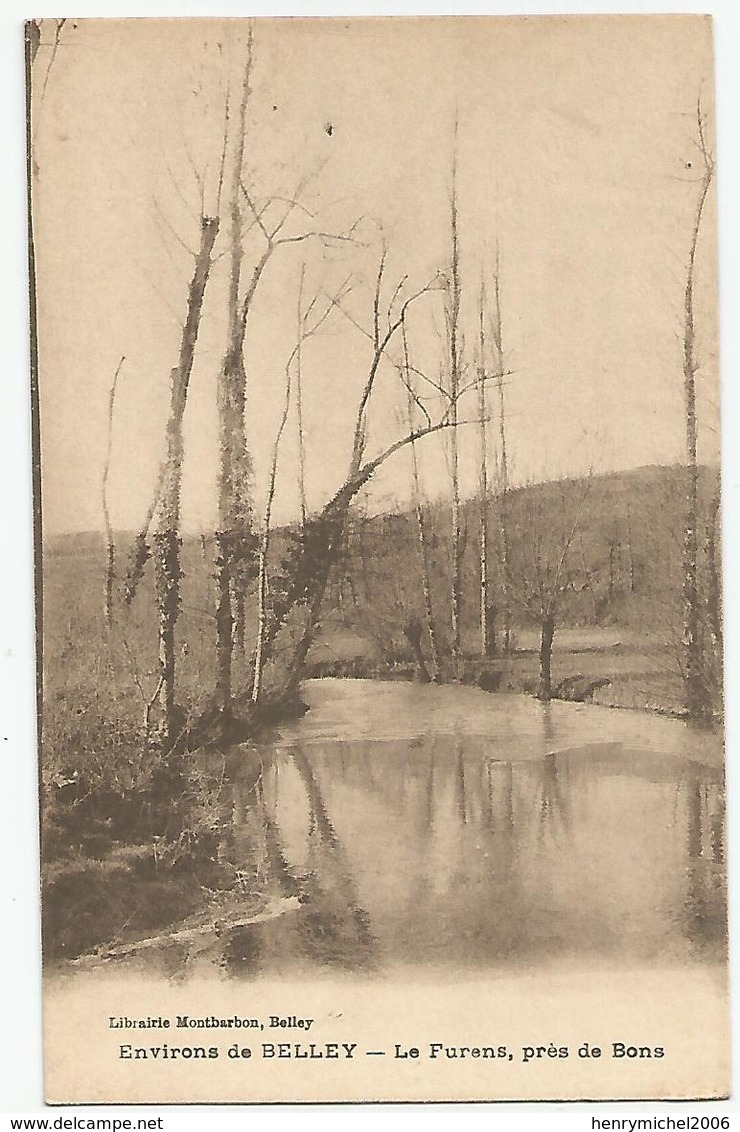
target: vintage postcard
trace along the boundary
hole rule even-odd
[[[711,19],[697,16],[41,20],[26,24],[37,531],[46,1096],[52,1103],[723,1098],[730,1092],[723,726],[715,117]]]

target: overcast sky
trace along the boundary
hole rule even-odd
[[[276,253],[255,306],[247,344],[248,418],[258,510],[295,329],[297,281],[304,261],[308,294],[353,279],[346,307],[353,321],[370,327],[373,276],[383,235],[388,244],[388,296],[403,275],[416,290],[449,261],[449,207],[455,114],[458,118],[458,183],[466,350],[472,368],[477,290],[499,243],[510,448],[515,481],[680,460],[682,449],[681,323],[687,259],[697,194],[696,102],[713,109],[711,22],[699,17],[547,18],[255,22],[255,66],[246,145],[247,178],[257,197],[288,196],[306,173],[315,172],[304,198],[326,229],[341,231],[359,217],[358,245],[323,254],[320,246],[296,245]],[[36,226],[41,366],[43,502],[46,531],[99,529],[110,381],[121,354],[126,356],[117,391],[110,483],[112,517],[117,528],[136,528],[146,511],[162,451],[169,388],[192,265],[186,246],[195,243],[200,195],[196,174],[206,173],[206,205],[212,204],[223,126],[224,91],[244,61],[245,24],[233,22],[132,20],[67,23],[45,85],[53,29],[47,22],[35,72]],[[346,470],[354,409],[368,366],[368,342],[349,319],[337,313],[303,352],[309,505],[316,508],[332,494]],[[187,410],[184,518],[188,530],[212,528],[215,505],[217,415],[214,389],[224,342],[224,257],[214,270]],[[708,202],[697,262],[701,458],[714,460],[718,453],[714,196]],[[416,361],[437,377],[444,317],[439,294],[422,299],[412,333]],[[398,435],[402,395],[391,365],[381,373],[370,429],[371,451]],[[374,507],[408,496],[409,461],[397,457],[372,489]],[[285,441],[277,519],[297,513],[293,420]],[[426,440],[422,472],[430,496],[445,488],[444,445]],[[472,428],[462,433],[464,488],[474,490],[476,437]],[[261,251],[256,230],[247,248],[252,261]]]

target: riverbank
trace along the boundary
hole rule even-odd
[[[299,695],[281,700],[272,688],[258,713],[248,700],[237,705],[227,727],[209,705],[202,673],[212,670],[208,633],[201,631],[189,597],[183,616],[187,646],[180,661],[191,741],[167,757],[158,745],[146,707],[155,686],[156,660],[140,610],[129,615],[139,619],[102,637],[83,588],[79,590],[80,613],[89,613],[86,634],[73,633],[57,606],[56,634],[50,634],[45,688],[42,802],[43,905],[46,961],[51,962],[145,936],[155,936],[183,919],[206,934],[225,918],[261,915],[271,897],[264,880],[265,829],[258,825],[242,837],[243,860],[238,865],[223,848],[225,832],[232,827],[234,799],[230,799],[224,749],[275,749],[285,731],[309,733],[315,722],[310,711],[305,727],[300,717],[306,707]],[[553,657],[553,686],[557,700],[583,700],[619,710],[682,717],[682,686],[664,644],[617,626],[558,630]],[[472,640],[464,670],[464,686],[449,684],[430,689],[423,698],[439,729],[458,703],[481,718],[504,707],[504,696],[516,716],[515,698],[531,703],[538,679],[537,639],[534,630],[519,629],[512,655],[481,662]],[[330,613],[308,658],[305,676],[409,681],[406,696],[412,704],[419,688],[417,667],[402,648],[389,652]],[[362,721],[347,717],[347,734],[365,733]],[[257,764],[248,797],[259,788]],[[396,704],[388,706],[388,713],[404,710]],[[136,677],[126,679],[127,665]]]
[[[420,869],[428,858],[427,845],[439,840],[435,886],[447,875],[447,855],[456,845],[460,883],[499,892],[514,851],[527,858],[539,844],[556,870],[583,802],[582,787],[605,792],[616,828],[633,817],[622,792],[649,810],[651,793],[672,814],[679,796],[689,832],[677,834],[677,847],[688,837],[702,869],[720,853],[723,777],[720,737],[659,716],[558,701],[547,704],[516,694],[490,694],[470,685],[422,685],[418,682],[325,678],[304,683],[306,715],[285,723],[262,743],[190,752],[183,790],[193,828],[174,853],[170,843],[127,845],[121,828],[114,843],[82,846],[50,863],[45,876],[45,925],[49,939],[62,944],[45,952],[46,964],[87,955],[82,964],[136,961],[171,971],[205,962],[244,972],[286,954],[284,940],[313,961],[373,966],[373,933],[385,923],[383,905],[370,922],[365,905],[374,890],[371,863],[383,859],[390,870],[406,859]],[[714,864],[706,875],[707,899],[716,900]],[[407,915],[425,886],[422,879],[408,894]],[[595,811],[587,805],[579,820],[590,822]],[[370,870],[362,886],[354,873]],[[365,845],[368,856],[357,855],[357,845]]]
[[[274,842],[276,832],[263,808],[264,783],[277,751],[300,744],[323,745],[351,735],[361,742],[406,742],[413,748],[424,734],[454,735],[476,759],[505,739],[500,758],[518,756],[540,762],[557,748],[559,732],[580,743],[586,759],[613,760],[629,737],[639,732],[650,747],[684,759],[683,729],[657,717],[635,729],[631,710],[620,711],[607,728],[605,707],[555,701],[548,707],[531,698],[500,689],[494,696],[470,684],[423,685],[401,677],[401,668],[384,680],[330,678],[306,681],[302,718],[297,713],[260,739],[225,749],[212,745],[181,753],[177,776],[162,771],[113,799],[108,795],[46,798],[43,887],[45,958],[47,963],[91,954],[114,959],[128,953],[132,942],[155,937],[162,952],[178,945],[170,930],[174,924],[204,945],[230,923],[247,924],[266,915],[268,907],[297,896],[299,889]],[[706,731],[693,736],[690,757],[720,768],[721,742]],[[311,769],[307,763],[302,769],[311,790]]]
[[[614,629],[587,629],[565,629],[557,634],[552,660],[553,699],[598,704],[606,707],[653,712],[673,718],[686,718],[683,703],[684,690],[678,665],[672,662],[666,646],[657,640]],[[390,680],[419,680],[418,667],[408,656],[383,657],[368,638],[330,623],[310,655],[306,678],[337,677]],[[522,631],[517,634],[517,644],[510,654],[487,659],[474,655],[465,656],[461,682],[494,693],[535,695],[539,679],[539,658],[535,632]]]

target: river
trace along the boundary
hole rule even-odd
[[[689,1097],[726,1095],[729,1082],[723,757],[721,739],[673,719],[600,707],[485,693],[474,688],[326,679],[306,683],[307,714],[254,744],[204,754],[203,772],[216,787],[221,866],[235,870],[228,908],[218,908],[222,893],[203,891],[203,914],[113,959],[58,966],[45,979],[47,1093],[51,1099],[194,1101],[322,1099]],[[150,1060],[129,1060],[131,1045],[159,1047],[212,1044],[220,1061],[190,1061],[177,1073]],[[295,1062],[274,1057],[276,1040],[291,1059],[296,1041],[359,1043],[355,1060]],[[430,1044],[507,1047],[506,1061],[430,1061]],[[565,1049],[569,1060],[525,1061],[524,1050],[539,1044]],[[426,1061],[396,1060],[397,1043],[422,1049]],[[151,1018],[172,1027],[164,1032],[121,1029]],[[180,1030],[182,1026],[229,1025],[235,1014],[244,1030]],[[605,1055],[596,1061],[588,1052],[595,1042]]]
[[[545,705],[524,696],[489,695],[472,688],[358,680],[325,679],[306,683],[307,715],[272,734],[261,747],[238,747],[226,757],[225,803],[230,815],[227,853],[244,874],[268,877],[271,896],[301,903],[291,914],[229,933],[219,944],[217,961],[232,976],[245,977],[352,971],[370,974],[467,973],[533,967],[651,964],[722,966],[725,951],[726,919],[723,751],[720,738],[679,721],[637,712],[558,702]],[[194,969],[214,960],[212,949],[204,949]]]

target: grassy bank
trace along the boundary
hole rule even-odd
[[[588,702],[624,709],[647,710],[678,717],[683,715],[683,685],[676,665],[671,665],[666,649],[656,640],[612,627],[607,629],[565,629],[557,635],[552,661],[553,698]],[[418,678],[418,670],[411,656],[401,649],[391,656],[381,654],[371,639],[335,623],[329,624],[310,656],[307,675],[315,678],[324,676],[410,680]],[[462,681],[491,691],[534,695],[539,677],[539,658],[535,631],[518,632],[515,649],[508,655],[486,660],[472,653],[466,656]]]
[[[246,742],[230,754],[214,743],[182,748],[165,757],[148,735],[133,703],[105,694],[106,680],[98,680],[93,699],[78,670],[76,687],[85,709],[47,718],[43,792],[44,924],[46,960],[53,961],[118,946],[161,933],[165,943],[170,925],[184,922],[197,931],[215,931],[220,920],[260,915],[274,897],[258,864],[264,848],[259,830],[247,831],[240,841],[238,863],[230,851],[234,803],[229,758],[238,760],[241,780],[252,762],[252,782],[247,791],[257,788],[260,755]],[[565,630],[557,641],[553,659],[553,686],[559,698],[673,714],[681,713],[681,687],[649,640],[639,640],[614,630]],[[371,640],[330,618],[309,657],[306,675],[412,680],[419,676],[409,655],[382,656]],[[522,633],[512,655],[484,661],[474,655],[466,657],[464,681],[495,693],[535,693],[539,664],[535,636]],[[268,726],[281,722],[279,710],[260,723],[261,739],[270,742]],[[66,732],[52,731],[53,720],[67,720]],[[295,715],[295,703],[280,709]]]

